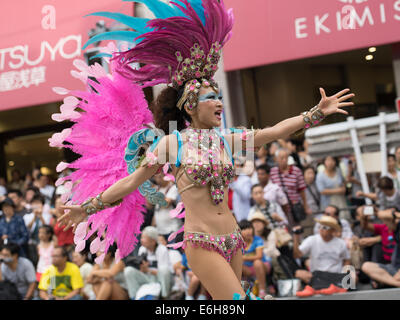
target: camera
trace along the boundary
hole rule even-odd
[[[295,229],[293,228],[292,230],[293,234],[302,234],[304,231],[302,227],[298,228],[300,229]]]

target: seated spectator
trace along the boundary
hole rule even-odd
[[[141,285],[156,282],[160,283],[161,287],[161,296],[164,298],[168,297],[172,284],[172,273],[170,272],[169,259],[169,255],[167,247],[161,244],[158,244],[158,233],[156,227],[149,226],[143,229],[140,241],[141,246],[137,255],[147,257],[138,268],[127,266],[124,271],[125,276],[127,283],[128,291],[130,299],[135,299],[137,292]]]
[[[377,193],[366,193],[359,191],[356,195],[369,198],[375,201],[379,201],[379,210],[384,210],[394,208],[400,212],[400,190],[395,190],[393,180],[390,178],[385,176],[380,178],[378,182],[378,188],[381,190]]]
[[[400,287],[400,251],[399,247],[400,241],[400,213],[394,209],[388,209],[386,210],[382,210],[377,213],[378,218],[387,223],[391,220],[390,229],[394,229],[394,234],[393,238],[395,243],[392,255],[390,264],[385,264],[370,262],[365,262],[362,266],[362,271],[366,274],[373,280],[374,280],[380,284],[393,287]],[[382,231],[383,228],[378,227],[376,231]],[[395,228],[392,228],[394,224]]]
[[[277,243],[276,230],[270,230],[268,227],[270,223],[262,213],[256,212],[250,220],[255,232],[255,236],[260,237],[264,242],[263,253],[266,258],[270,260],[272,266],[277,266],[278,262],[276,258],[281,255],[276,245]],[[271,281],[268,289],[269,293],[274,295],[276,292],[275,288]],[[272,279],[267,278],[267,281]],[[288,234],[289,238],[291,236]]]
[[[20,252],[20,256],[26,256],[22,246],[27,245],[29,238],[29,234],[22,217],[17,216],[14,214],[15,206],[14,202],[8,197],[0,204],[0,208],[4,213],[0,220],[0,237],[4,245],[10,242],[15,243],[19,245]]]
[[[349,243],[353,236],[353,233],[350,225],[348,221],[344,219],[339,218],[339,210],[336,206],[332,205],[330,205],[325,208],[324,213],[325,214],[317,216],[317,219],[320,219],[323,215],[328,216],[335,218],[338,222],[340,227],[341,227],[340,231],[336,236],[345,240],[348,247],[350,247]],[[314,227],[314,234],[319,234],[320,228],[320,224],[316,223]]]
[[[51,210],[53,216],[51,220],[50,225],[54,228],[54,232],[57,238],[57,242],[58,246],[61,246],[66,248],[69,253],[72,253],[74,247],[74,243],[73,238],[74,238],[73,229],[71,228],[66,231],[64,231],[65,226],[60,225],[57,221],[58,218],[64,214],[63,210],[60,208],[63,204],[61,200],[61,196],[57,196],[55,202],[55,208]]]
[[[10,191],[9,189],[7,196],[12,199],[15,205],[15,215],[22,217],[24,217],[25,214],[29,213],[29,211],[24,205],[24,199],[23,194],[20,190],[16,189],[11,189]]]
[[[82,277],[78,266],[68,261],[68,253],[66,249],[62,247],[57,247],[53,249],[52,258],[52,265],[48,268],[45,271],[42,275],[38,288],[39,288],[39,297],[43,300],[82,300],[82,296],[79,294],[84,285]]]
[[[175,296],[181,293],[183,297],[183,295],[186,290],[186,286],[184,276],[184,268],[182,264],[182,254],[183,250],[177,250],[168,248],[169,258],[170,270],[174,277],[173,282],[173,286],[171,292],[175,292]],[[159,235],[158,242],[163,245],[167,246],[168,242],[167,241],[167,237],[163,235]],[[182,241],[182,239],[178,240],[180,241],[176,240],[177,242]]]
[[[270,202],[276,204],[278,214],[283,217],[284,216],[286,221],[288,221],[286,217],[290,210],[287,198],[284,192],[280,186],[274,183],[270,179],[270,167],[267,165],[261,165],[256,168],[258,183],[263,188],[264,192],[264,198]]]
[[[180,262],[182,262],[182,256],[179,250],[172,249],[168,249],[169,258],[170,268],[171,273],[176,274],[177,269],[181,269],[178,267]],[[164,235],[159,235],[158,239],[158,243],[163,245],[166,246],[167,246],[168,242],[167,241],[167,237]]]
[[[387,262],[383,256],[382,244],[380,235],[377,236],[374,231],[370,227],[369,229],[364,226],[367,224],[377,225],[382,222],[374,216],[364,216],[363,211],[366,206],[364,205],[356,208],[356,220],[352,228],[354,235],[353,239],[353,243],[358,243],[362,249],[363,257],[363,261],[370,261],[380,263],[384,263],[390,263],[391,259],[391,255],[389,256],[389,260]]]
[[[271,263],[269,259],[263,254],[264,243],[263,239],[255,235],[255,232],[253,226],[248,220],[243,220],[238,224],[241,229],[241,233],[246,245],[245,251],[243,257],[243,266],[242,273],[244,277],[255,277],[258,282],[259,286],[259,297],[263,299],[266,295],[266,275],[270,273],[271,269]]]
[[[158,186],[158,191],[165,195],[165,199],[167,203],[167,206],[161,207],[159,204],[155,205],[153,218],[152,225],[156,227],[159,234],[167,237],[172,233],[177,231],[181,228],[182,224],[182,220],[175,218],[171,218],[169,215],[170,211],[175,207],[178,196],[178,191],[176,185],[170,181],[164,180],[164,173],[159,173],[154,176],[155,181]]]
[[[44,211],[44,200],[43,196],[39,195],[35,195],[31,203],[31,212],[24,215],[23,218],[26,226],[29,232],[29,239],[27,249],[27,255],[30,260],[36,265],[38,261],[37,248],[39,241],[38,233],[41,226],[48,225],[50,224],[51,216],[49,213]]]
[[[335,236],[340,230],[340,226],[337,219],[327,215],[323,215],[318,221],[320,226],[319,234],[314,235],[307,237],[300,245],[300,235],[294,232],[293,252],[294,258],[297,259],[306,256],[310,256],[310,270],[297,270],[295,274],[296,278],[301,279],[304,283],[309,284],[312,278],[314,271],[322,271],[332,273],[342,273],[342,266],[350,264],[350,254],[348,249],[347,249],[345,241]],[[316,294],[315,293],[314,289],[308,285],[306,285],[305,289],[299,296]],[[301,228],[299,227],[295,227],[294,231]]]
[[[270,224],[264,215],[259,212],[256,212],[249,221],[250,221],[255,231],[255,235],[263,239],[264,243],[263,253],[267,257],[273,258],[279,256],[280,253],[276,246],[276,237],[274,232],[269,228]]]
[[[83,251],[79,252],[74,251],[72,254],[72,261],[79,267],[82,278],[84,282],[84,286],[81,291],[81,294],[85,300],[95,300],[96,298],[95,293],[94,295],[92,284],[88,283],[87,281],[88,277],[91,272],[93,268],[93,265],[87,261],[87,253]]]
[[[264,215],[271,225],[270,227],[273,229],[281,224],[287,224],[287,219],[284,213],[278,215],[277,204],[267,201],[264,197],[264,192],[262,186],[258,184],[252,186],[251,191],[251,195],[252,199],[255,204],[254,206],[250,208],[249,214],[247,220],[251,220],[252,216],[258,212]]]
[[[56,244],[54,240],[54,232],[52,227],[48,225],[42,225],[39,229],[38,233],[39,243],[37,247],[38,258],[39,257],[38,261],[36,274],[37,282],[40,282],[41,275],[47,268],[51,266],[52,262],[52,254]]]
[[[124,274],[125,263],[121,260],[117,262],[115,260],[115,253],[118,248],[114,245],[108,248],[108,250],[101,264],[95,264],[91,272],[87,278],[87,283],[92,284],[95,295],[97,300],[128,300],[128,295],[126,282]],[[97,252],[97,256],[103,255],[103,252]]]
[[[10,242],[2,247],[0,255],[0,259],[2,259],[0,277],[0,281],[8,280],[13,283],[16,287],[22,299],[27,300],[32,299],[34,294],[36,283],[35,270],[33,264],[27,259],[19,256],[20,249],[18,245]]]

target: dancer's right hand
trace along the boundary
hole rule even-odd
[[[67,210],[65,209],[71,210],[68,212],[63,214],[57,221],[62,225],[66,225],[66,226],[63,231],[66,231],[72,227],[73,227],[73,232],[75,232],[76,228],[80,222],[81,222],[85,221],[88,215],[80,205],[63,205],[59,207],[63,210]]]

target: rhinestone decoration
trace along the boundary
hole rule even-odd
[[[172,79],[172,86],[177,89],[185,83],[186,81],[201,78],[211,79],[214,75],[218,68],[218,62],[221,56],[221,50],[222,46],[218,42],[212,43],[212,45],[208,54],[206,55],[202,47],[196,42],[191,49],[191,56],[183,60],[182,54],[179,51],[175,53],[177,61],[180,63]]]
[[[220,152],[224,145],[220,143],[221,138],[215,130],[201,130],[190,128],[188,130],[188,147],[199,152],[201,156],[199,161],[195,162],[190,158],[186,161],[185,170],[188,177],[195,185],[204,186],[210,183],[210,195],[215,206],[224,201],[225,192],[224,189],[234,178],[234,169],[232,164],[223,164],[220,160]]]

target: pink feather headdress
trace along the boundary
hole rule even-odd
[[[184,16],[176,16],[163,19],[154,19],[149,21],[146,27],[154,29],[135,38],[140,41],[135,47],[125,52],[116,53],[113,59],[117,59],[117,69],[123,76],[140,84],[145,87],[165,83],[177,88],[183,85],[186,81],[198,78],[212,79],[216,71],[221,54],[221,49],[231,36],[233,24],[233,18],[232,9],[226,10],[223,1],[211,0],[201,0],[204,11],[204,22],[188,0],[183,0],[169,3],[182,12]],[[140,63],[144,65],[137,70],[130,67],[130,63]]]

